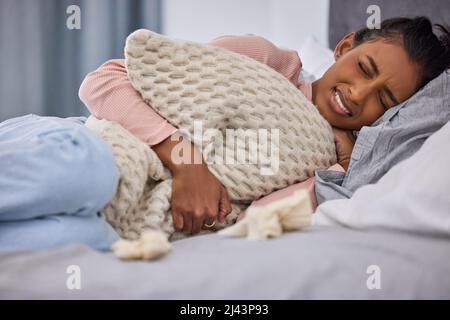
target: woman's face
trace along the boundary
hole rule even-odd
[[[414,94],[419,82],[419,67],[412,62],[403,47],[399,44],[381,39],[363,43],[353,48],[353,32],[341,40],[335,50],[336,61],[326,72],[322,78],[313,83],[313,101],[322,115],[332,126],[344,129],[358,130],[363,126],[370,125],[388,109],[407,99]]]

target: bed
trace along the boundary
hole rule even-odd
[[[258,242],[239,239],[226,239],[214,234],[195,237],[175,242],[173,252],[156,262],[121,262],[110,253],[101,253],[80,245],[74,245],[49,251],[0,253],[0,298],[7,299],[23,298],[42,299],[356,299],[450,299],[450,279],[447,274],[450,269],[450,247],[447,239],[434,239],[399,233],[385,232],[365,233],[337,227],[321,227],[288,234],[276,240]],[[81,290],[69,290],[65,284],[69,276],[67,270],[72,264],[80,267]],[[371,274],[370,266],[379,266],[381,273],[380,289],[368,289],[367,282]]]
[[[120,261],[111,253],[99,252],[82,245],[73,245],[45,251],[20,251],[0,252],[0,299],[24,298],[37,299],[287,299],[450,299],[450,293],[450,214],[450,176],[447,169],[450,158],[450,149],[447,143],[450,138],[450,112],[447,123],[429,138],[414,155],[394,166],[377,183],[360,187],[350,199],[331,200],[320,205],[313,216],[314,225],[301,231],[286,233],[279,238],[259,241],[240,238],[226,238],[216,234],[201,235],[173,242],[173,251],[156,261]],[[78,288],[72,283],[76,271]],[[450,72],[447,76],[447,89],[450,88]],[[450,106],[450,93],[445,104]]]
[[[449,237],[382,228],[373,230],[356,230],[340,225],[312,226],[304,231],[288,233],[277,239],[266,241],[250,241],[238,238],[225,238],[215,234],[198,236],[173,242],[173,251],[159,260],[152,262],[118,260],[112,253],[99,252],[82,245],[73,245],[45,251],[30,251],[0,252],[0,298],[5,299],[238,299],[450,299],[450,254]],[[398,8],[383,5],[388,1],[358,1],[358,6],[352,1],[333,1],[330,10],[330,44],[334,45],[337,36],[341,36],[353,28],[356,16],[363,24],[366,17],[361,7],[371,4],[378,4],[389,10],[386,15],[398,14]],[[449,21],[450,13],[445,1],[431,1],[437,5],[433,6],[428,3],[425,14]],[[75,265],[80,275],[80,289],[68,289],[68,281]],[[402,15],[419,13],[402,11]],[[417,6],[407,6],[413,10],[417,10]],[[349,19],[341,19],[344,12]],[[358,9],[359,15],[353,14]]]

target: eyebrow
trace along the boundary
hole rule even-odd
[[[368,55],[366,55],[367,59],[368,59],[373,71],[376,75],[379,75],[379,69],[377,65],[372,57]],[[395,104],[395,105],[399,104],[399,102],[396,98],[395,96],[389,88],[385,86],[384,89],[384,90],[389,97]]]

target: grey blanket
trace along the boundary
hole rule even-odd
[[[431,298],[450,299],[450,278],[448,274],[450,267],[450,247],[447,239],[424,237],[402,233],[388,233],[384,232],[364,233],[336,227],[313,227],[305,231],[287,234],[279,239],[258,242],[239,239],[222,238],[215,234],[194,237],[174,242],[174,252],[155,262],[125,262],[118,260],[110,253],[97,252],[79,244],[49,251],[0,253],[0,298],[6,299],[17,298],[47,299],[51,298],[74,299],[86,298],[93,299],[305,299],[408,299],[412,298],[425,299]],[[68,290],[66,283],[69,276],[66,269],[71,265],[79,266],[81,289]],[[380,289],[368,289],[367,282],[372,275],[369,266],[379,267]]]

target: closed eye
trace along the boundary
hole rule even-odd
[[[358,61],[358,66],[359,68],[364,74],[366,76],[369,78],[372,78],[372,76],[369,72],[364,64],[360,61]],[[386,110],[388,110],[389,107],[386,104],[383,98],[383,96],[381,93],[379,96],[379,101],[381,106]]]
[[[361,71],[368,77],[370,78],[371,76],[367,70],[364,65],[361,61],[358,61],[358,66]]]
[[[387,105],[385,103],[381,94],[379,96],[379,100],[382,107],[386,110],[387,110],[389,109]]]

